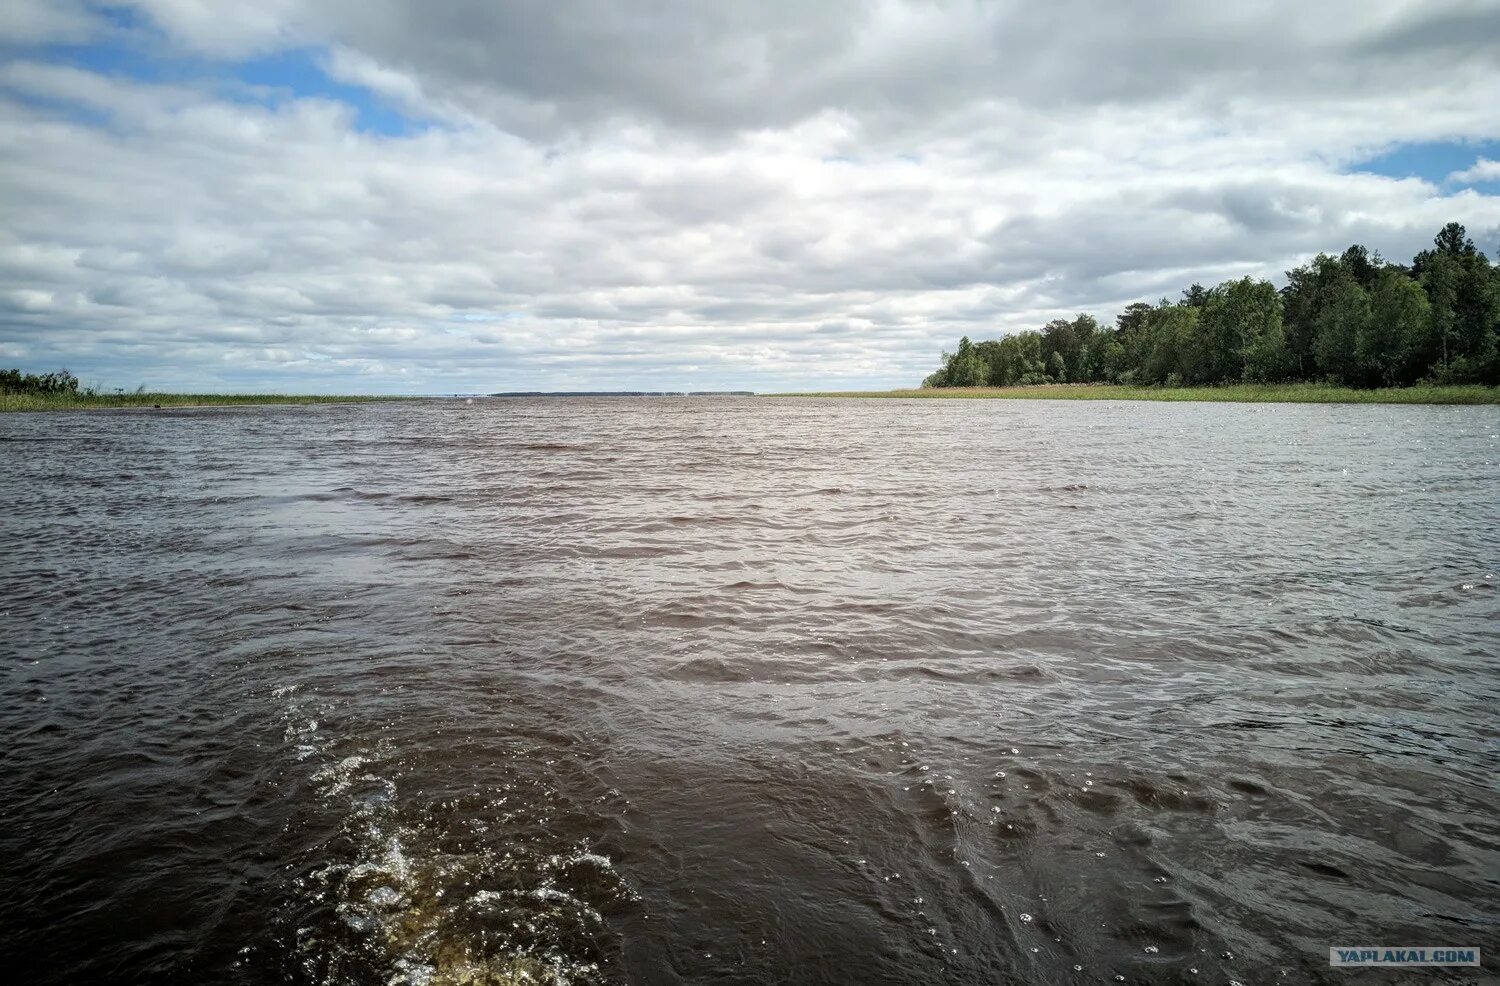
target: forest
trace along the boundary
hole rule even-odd
[[[965,336],[922,387],[995,387],[1057,383],[1108,383],[1173,386],[1320,381],[1360,388],[1459,383],[1500,384],[1500,266],[1492,266],[1459,223],[1448,223],[1408,266],[1389,262],[1357,244],[1337,256],[1322,254],[1288,272],[1285,287],[1247,277],[1206,288],[1195,283],[1176,301],[1130,303],[1116,318],[1112,329],[1089,315],[1054,320],[1041,328],[974,343]]]

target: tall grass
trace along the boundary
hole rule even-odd
[[[404,398],[375,396],[258,394],[246,395],[162,393],[145,392],[106,394],[94,394],[82,392],[62,392],[58,393],[0,393],[0,412],[65,410],[105,408],[137,408],[264,404],[312,404],[398,400]]]
[[[1229,402],[1280,402],[1419,404],[1500,404],[1500,388],[1478,385],[1438,385],[1375,389],[1358,389],[1319,383],[1295,383],[1291,384],[1243,384],[1201,387],[1150,387],[1104,384],[1059,384],[994,388],[936,388],[881,391],[814,392],[767,395],[781,397],[849,397],[872,398],[1105,400]]]

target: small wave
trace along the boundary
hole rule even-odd
[[[546,854],[535,841],[546,832],[520,835],[546,817],[547,797],[531,793],[523,803],[471,797],[462,811],[454,798],[436,804],[404,795],[400,782],[401,758],[389,745],[341,750],[345,737],[308,719],[310,712],[325,704],[291,686],[280,686],[289,743],[297,743],[296,760],[312,759],[307,775],[323,805],[340,819],[335,836],[315,851],[319,861],[297,886],[305,921],[291,935],[299,966],[322,982],[376,981],[397,986],[467,986],[471,984],[528,984],[532,986],[588,986],[605,982],[608,956],[599,944],[610,939],[604,912],[638,900],[608,857],[587,847]]]

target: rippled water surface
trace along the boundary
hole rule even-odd
[[[953,401],[600,399],[16,415],[0,417],[3,771],[0,775],[0,917],[4,965],[20,982],[409,983],[801,983],[1350,982],[1326,966],[1329,944],[1478,945],[1500,956],[1500,577],[1500,412],[1490,408]],[[1469,981],[1424,969],[1419,982]]]

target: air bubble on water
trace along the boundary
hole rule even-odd
[[[401,900],[401,896],[398,891],[389,886],[380,886],[370,891],[367,896],[367,902],[376,907],[383,908],[393,907],[399,904]]]
[[[1146,945],[1144,951],[1148,954],[1157,954],[1159,951],[1159,947],[1152,945]]]
[[[1083,966],[1080,964],[1076,964],[1072,967],[1075,972],[1079,972],[1083,971]]]

